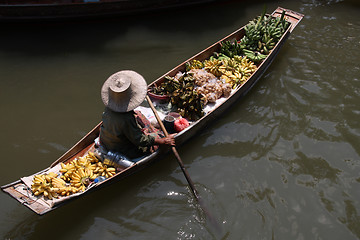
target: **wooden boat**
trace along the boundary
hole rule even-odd
[[[184,0],[180,1],[176,0],[0,0],[0,21],[7,21],[52,20],[60,20],[80,18],[89,18],[109,16],[122,16],[154,11],[200,4],[205,3],[214,2],[217,0]]]
[[[274,59],[290,34],[303,17],[303,15],[290,10],[278,7],[272,14],[272,16],[280,16],[284,10],[285,15],[290,25],[268,56],[260,63],[257,69],[245,83],[233,91],[230,96],[215,106],[211,111],[207,113],[201,118],[179,133],[175,137],[177,146],[185,142],[196,134],[207,124],[218,117],[236,101],[247,93],[261,77]],[[1,187],[2,190],[36,213],[40,215],[44,214],[61,206],[89,192],[99,189],[99,188],[112,183],[137,172],[141,169],[146,167],[156,159],[167,153],[166,148],[155,152],[145,157],[131,166],[123,169],[114,176],[94,185],[90,188],[83,192],[66,197],[51,204],[45,203],[41,201],[33,195],[28,185],[25,184],[25,179],[23,178],[7,185]],[[84,137],[62,156],[54,162],[47,168],[35,174],[44,173],[60,165],[60,163],[66,163],[80,157],[85,155],[89,151],[94,150],[94,140],[98,137],[101,121]],[[168,72],[148,86],[164,81],[165,76],[173,76],[180,71],[184,71],[186,63],[194,59],[201,60],[207,59],[215,52],[219,51],[221,42],[236,38],[241,39],[244,35],[244,27],[242,27],[184,62]]]

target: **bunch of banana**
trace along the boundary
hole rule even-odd
[[[243,49],[244,55],[249,59],[255,63],[261,62],[261,61],[267,57],[268,56],[257,51],[253,51],[245,49]]]
[[[245,34],[241,40],[239,45],[243,53],[243,49],[247,49],[252,51],[256,51],[258,48],[258,42],[262,39],[263,33],[265,29],[265,25],[263,20],[264,20],[266,10],[264,7],[264,10],[261,16],[250,21],[249,22],[244,28],[245,32]]]
[[[114,176],[116,173],[116,168],[109,165],[104,164],[101,162],[99,162],[95,164],[95,168],[92,173],[98,176],[105,176],[107,178]]]
[[[76,164],[75,166],[74,162],[70,162],[66,164],[65,164],[61,162],[61,166],[60,173],[62,173],[61,178],[66,181],[70,181],[72,173],[76,170]]]
[[[229,58],[231,59],[225,59],[222,61],[222,65],[219,68],[219,69],[222,74],[222,76],[219,78],[226,80],[224,81],[231,84],[232,88],[235,88],[240,82],[242,78],[243,77],[239,71],[240,66],[238,62],[233,58]],[[225,77],[221,77],[226,75],[226,79]]]
[[[71,194],[78,192],[78,189],[74,187],[68,185],[63,179],[59,178],[53,178],[51,182],[53,189],[57,193],[63,196],[68,196]]]
[[[230,41],[231,40],[221,42],[221,48],[220,53],[224,54],[226,56],[231,57],[235,57],[233,56],[241,54],[242,47],[239,45],[235,38],[234,40]]]
[[[45,175],[35,175],[33,179],[33,184],[31,185],[31,189],[35,196],[37,196],[41,194],[47,189],[50,187],[50,186],[46,179],[45,180]]]
[[[89,169],[93,171],[96,167],[96,165],[99,161],[96,157],[93,152],[88,152],[88,154],[83,157],[78,158],[66,164],[62,163],[61,164],[61,169],[59,170],[62,174],[61,178],[66,181],[69,182],[72,178],[73,173],[77,171],[77,170],[81,168],[84,169]]]
[[[270,36],[271,37],[275,39],[275,41],[279,40],[280,38],[290,25],[290,23],[286,20],[285,15],[285,11],[283,11],[281,16],[276,18],[270,18],[267,24],[268,25],[266,30],[267,32]]]
[[[104,170],[101,175],[107,177],[105,178],[109,178],[115,175],[116,171],[117,170],[113,167],[105,167]]]
[[[56,181],[63,184],[66,183],[66,185],[71,184],[65,189],[58,187],[60,192],[61,190],[61,195],[64,195],[64,190],[66,193],[65,195],[80,191],[84,191],[86,188],[96,177],[101,175],[107,177],[107,178],[112,176],[116,174],[116,169],[112,168],[108,169],[106,165],[99,161],[96,157],[94,153],[90,152],[88,154],[82,157],[75,159],[67,164],[61,163],[61,169],[59,170],[62,174],[61,178],[65,181],[62,182]]]
[[[73,164],[75,165],[76,169],[79,169],[80,168],[93,170],[95,169],[95,165],[91,162],[91,159],[90,161],[88,157],[87,159],[87,154],[86,156],[78,158],[73,160]]]
[[[262,15],[252,20],[244,27],[245,33],[239,44],[243,54],[249,58],[253,61],[258,63],[267,57],[261,55],[268,55],[275,46],[290,24],[285,18],[285,11],[283,11],[281,16],[276,18],[269,16],[265,16],[266,9],[264,9]]]
[[[239,63],[239,66],[237,70],[241,73],[242,77],[241,82],[242,85],[257,69],[257,66],[254,64],[255,63],[245,56],[235,56],[234,59],[236,61]]]
[[[257,68],[255,64],[246,57],[237,56],[233,56],[235,57],[228,61],[223,61],[224,65],[227,65],[225,69],[226,69],[223,73],[222,79],[225,79],[226,81],[231,83],[233,88],[234,88],[246,82],[246,81]]]
[[[263,36],[261,40],[261,45],[262,45],[258,51],[262,52],[260,53],[268,54],[271,49],[273,49],[276,44],[287,29],[288,28],[290,24],[285,18],[285,11],[283,11],[281,16],[276,18],[270,17],[266,19],[265,20],[266,28],[264,29]]]
[[[88,162],[86,157],[80,157],[75,159],[74,159],[72,163],[74,164],[76,168],[81,168],[81,167],[83,168],[89,165],[90,164],[92,163]]]
[[[203,62],[202,62],[198,60],[195,59],[191,61],[186,63],[186,71],[190,71],[192,69],[202,69],[204,66]]]
[[[75,193],[79,192],[79,189],[72,186],[67,186],[69,185],[65,186],[61,188],[55,188],[55,191],[62,196],[68,196]]]
[[[263,53],[261,54],[266,54],[266,55],[270,53],[270,49],[271,51],[275,46],[277,41],[274,40],[269,34],[265,33],[263,36],[262,41],[259,41],[258,44],[258,52]]]
[[[75,159],[67,164],[61,163],[60,176],[53,172],[51,172],[44,174],[35,175],[31,187],[32,192],[36,197],[42,194],[49,199],[58,198],[59,195],[64,196],[68,196],[74,193],[81,191],[85,191],[87,186],[99,175],[105,176],[107,178],[114,176],[116,173],[116,169],[105,165],[100,162],[92,152],[89,152],[86,156]]]
[[[256,50],[258,46],[257,45],[258,41],[261,40],[262,36],[262,30],[261,32],[262,26],[259,26],[260,21],[256,24],[252,22],[251,22],[244,27],[245,33],[245,34],[242,40],[241,38],[240,45],[241,49],[247,48],[253,51]]]
[[[202,95],[197,93],[195,89],[195,78],[190,73],[186,72],[179,79],[175,80],[173,77],[167,76],[167,78],[170,83],[176,81],[179,85],[179,87],[173,91],[169,93],[171,104],[177,108],[177,112],[183,117],[189,120],[193,121],[198,119],[204,115],[203,109],[205,101]]]
[[[99,175],[97,176],[101,176],[104,171],[105,167],[105,166],[102,162],[98,162],[94,164],[95,168],[93,171],[93,173]]]
[[[56,178],[51,179],[51,183],[54,188],[62,188],[66,186],[67,185],[65,181],[63,179],[59,178],[56,177]]]
[[[99,160],[94,153],[95,152],[87,152],[89,153],[85,156],[83,157],[87,159],[87,161],[88,161],[93,164],[94,163],[100,162],[99,161]]]
[[[225,59],[222,61],[222,65],[219,67],[219,71],[223,73],[227,71],[234,71],[240,67],[238,62],[233,58],[228,58],[230,59]]]
[[[178,79],[174,78],[176,77],[165,76],[165,81],[164,81],[158,86],[152,86],[149,90],[153,93],[159,95],[166,95],[170,96],[172,92],[176,91],[176,90],[181,88],[181,85]]]
[[[52,179],[56,178],[57,176],[57,174],[51,172],[47,174],[43,174],[35,175],[33,179],[33,184],[31,185],[31,189],[33,193],[36,196],[40,196],[38,195],[43,194],[46,198],[50,199],[57,198],[58,196],[57,192],[56,194],[56,189],[53,188],[51,184]]]
[[[44,175],[47,182],[51,182],[52,179],[57,177],[58,175],[57,174],[53,172],[48,172],[50,173],[44,174]]]
[[[245,81],[245,80],[241,74],[237,71],[231,72],[232,71],[227,71],[226,70],[220,78],[220,79],[225,81],[227,83],[231,84],[232,89],[233,88],[236,88],[236,86],[241,85],[242,82]]]
[[[54,198],[58,198],[59,197],[56,191],[57,190],[53,188],[49,188],[49,189],[44,191],[43,194],[45,197],[51,200]]]
[[[91,182],[93,180],[98,176],[91,171],[93,170],[87,169],[79,168],[71,175],[71,179],[70,181],[71,185],[81,191],[85,191],[87,187]]]
[[[224,81],[231,84],[233,89],[238,86],[242,84],[250,77],[252,73],[256,71],[257,67],[252,60],[245,56],[245,57],[240,56],[236,55],[232,58],[219,55],[223,58],[217,58],[213,57],[208,60],[205,60],[204,65],[205,65],[204,69],[218,77]]]
[[[205,60],[204,63],[204,69],[209,72],[218,77],[220,77],[222,74],[221,70],[220,72],[220,67],[222,64],[222,60],[217,58],[210,58],[209,60]]]

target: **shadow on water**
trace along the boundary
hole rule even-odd
[[[138,51],[142,44],[146,46],[149,40],[144,37],[149,34],[145,34],[143,39],[141,32],[151,31],[157,33],[161,36],[171,36],[172,34],[176,37],[180,33],[193,35],[198,32],[201,27],[201,33],[217,31],[222,38],[221,30],[224,28],[224,23],[232,23],[237,21],[239,17],[246,14],[244,6],[252,5],[250,1],[242,1],[238,3],[233,3],[237,1],[219,1],[221,2],[202,5],[197,5],[190,8],[183,8],[156,12],[132,16],[127,16],[116,18],[107,18],[95,20],[82,20],[71,22],[65,21],[45,22],[11,23],[0,23],[0,28],[2,31],[2,36],[0,40],[0,46],[1,52],[8,53],[20,53],[24,55],[37,56],[50,56],[63,55],[64,53],[80,53],[84,52],[89,53],[89,48],[93,54],[101,52],[106,46],[110,42],[115,39],[127,42],[127,47],[131,47],[131,42],[138,44],[133,48]],[[135,30],[140,32],[135,36],[130,36],[130,40],[128,34]],[[261,1],[265,4],[272,1]],[[213,40],[209,40],[209,44],[213,43]],[[236,29],[230,29],[229,33]],[[156,48],[156,44],[150,47]],[[163,44],[166,44],[166,38]]]
[[[313,181],[306,183],[305,181],[304,185],[308,185],[313,186],[314,182],[316,182],[324,180],[328,180],[334,183],[338,183],[338,176],[342,171],[333,167],[325,160],[321,158],[309,157],[302,153],[297,151],[296,158],[292,159],[287,159],[285,160],[275,156],[269,157],[269,160],[277,162],[286,167],[287,171],[294,176],[304,175],[308,175],[312,177]]]

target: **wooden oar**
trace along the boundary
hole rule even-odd
[[[179,155],[175,146],[172,146],[171,148],[175,156],[186,179],[193,194],[197,200],[199,200],[199,196],[195,188],[194,184],[189,175],[181,159],[180,155]],[[149,96],[146,96],[146,98],[160,126],[166,137],[170,136],[169,135],[167,131],[154,106]]]
[[[195,188],[194,184],[189,175],[182,161],[180,156],[177,151],[175,146],[172,146],[171,148],[183,173],[194,196],[200,205],[205,214],[207,215],[209,219],[214,225],[215,222],[218,229],[219,225],[213,218],[209,213],[203,203],[202,200],[198,194],[197,190]],[[169,135],[158,114],[149,96],[145,96],[160,126],[166,137],[170,136]]]

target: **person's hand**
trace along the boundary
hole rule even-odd
[[[158,145],[166,145],[175,146],[175,139],[174,137],[176,134],[177,133],[168,135],[168,137],[160,138],[155,139],[155,144]]]

